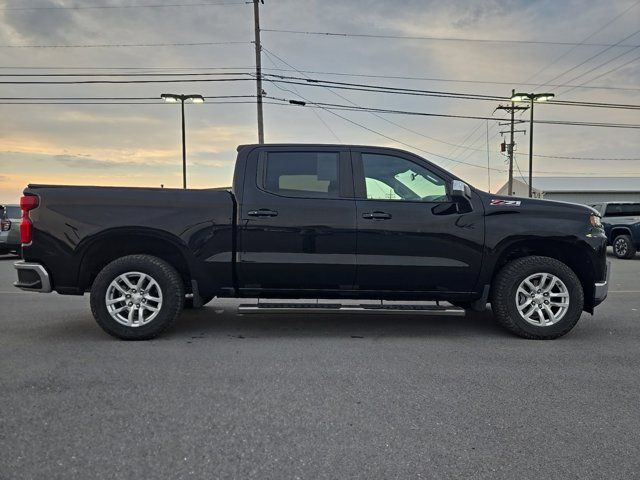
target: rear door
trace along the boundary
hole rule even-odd
[[[349,150],[342,147],[273,147],[256,148],[248,157],[240,212],[238,258],[238,284],[244,294],[270,291],[308,293],[331,290],[340,291],[352,289],[355,277],[356,231],[356,212]]]
[[[481,266],[484,237],[484,218],[482,205],[477,195],[466,209],[451,201],[448,193],[451,178],[419,157],[395,150],[384,153],[379,150],[363,148],[352,152],[357,211],[358,237],[356,286],[359,290],[426,292],[474,292]]]

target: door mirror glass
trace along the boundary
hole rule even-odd
[[[471,200],[471,191],[469,185],[464,182],[460,180],[453,180],[451,187],[451,197],[455,199],[460,199]]]

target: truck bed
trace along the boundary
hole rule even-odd
[[[34,230],[32,246],[23,247],[24,260],[40,262],[58,274],[52,280],[53,288],[62,293],[83,293],[83,282],[78,278],[81,265],[88,253],[95,258],[95,249],[117,248],[118,242],[128,242],[134,238],[148,238],[149,242],[161,240],[173,244],[181,253],[198,282],[207,292],[208,267],[216,268],[218,277],[225,286],[232,287],[233,229],[235,202],[230,189],[222,188],[195,190],[156,188],[45,185],[29,185],[24,194],[39,196],[39,207],[30,213]]]

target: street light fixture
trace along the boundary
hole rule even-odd
[[[533,164],[533,125],[534,103],[541,102],[545,102],[555,97],[554,93],[542,93],[538,94],[532,93],[514,93],[510,99],[513,102],[530,102],[530,115],[529,160],[529,197],[532,198],[532,186]]]
[[[204,103],[204,98],[202,95],[192,94],[187,95],[181,94],[162,94],[161,97],[166,103],[174,103],[181,102],[182,138],[183,173],[183,188],[187,189],[186,176],[186,159],[185,122],[184,105],[185,101],[190,101],[193,103],[199,104]]]

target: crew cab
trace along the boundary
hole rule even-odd
[[[22,261],[16,263],[18,289],[78,296],[90,291],[90,308],[99,325],[109,334],[124,339],[149,339],[161,333],[177,319],[183,308],[197,308],[217,297],[252,298],[239,306],[240,313],[301,311],[327,313],[331,311],[438,315],[463,314],[465,309],[483,310],[490,302],[495,318],[510,331],[525,338],[548,339],[559,337],[572,329],[584,311],[590,312],[607,297],[609,268],[606,258],[606,237],[596,210],[581,205],[526,198],[502,197],[480,191],[435,164],[404,150],[371,146],[271,144],[239,146],[232,187],[197,190],[105,187],[28,185],[21,200]]]
[[[614,254],[619,258],[624,259],[629,259],[633,258],[640,247],[640,202],[636,203],[626,202],[610,202],[591,205],[598,211],[602,218],[602,222],[607,236],[608,244],[612,246]]]

